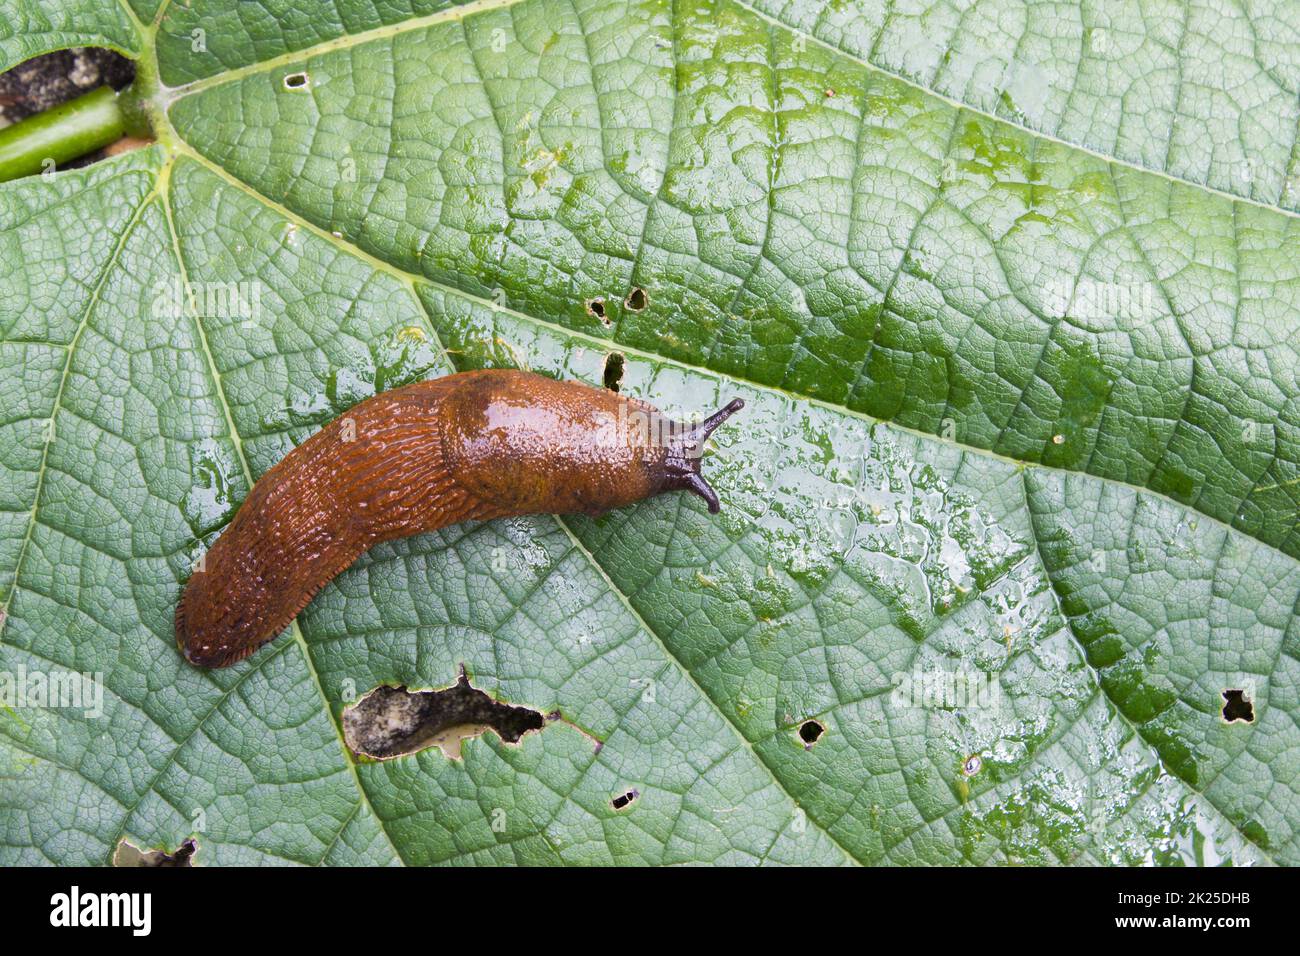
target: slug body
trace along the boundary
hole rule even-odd
[[[460,373],[391,390],[361,402],[300,445],[258,480],[229,526],[218,538],[186,586],[176,613],[177,642],[187,660],[199,666],[224,667],[242,659],[283,630],[321,588],[373,545],[465,521],[538,513],[602,513],[665,491],[685,488],[702,496],[716,513],[719,500],[700,475],[700,452],[709,433],[744,403],[737,399],[702,423],[686,426],[667,419],[651,405],[605,390],[510,369]]]

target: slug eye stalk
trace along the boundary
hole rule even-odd
[[[716,493],[700,473],[703,446],[710,434],[732,415],[743,408],[745,404],[742,399],[736,398],[701,422],[686,426],[671,437],[665,465],[664,490],[688,490],[700,496],[706,502],[709,513],[716,514],[720,509],[720,502]]]

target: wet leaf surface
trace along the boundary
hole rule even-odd
[[[4,5],[0,67],[61,46],[106,45],[137,58],[164,117],[155,146],[88,167],[0,186],[0,672],[102,674],[102,716],[68,708],[0,707],[0,861],[107,864],[119,844],[175,848],[197,835],[204,863],[1296,863],[1300,858],[1300,646],[1297,642],[1300,398],[1294,331],[1300,283],[1293,159],[1299,46],[1280,9],[1190,10],[1180,25],[1141,2],[1101,33],[1078,10],[1001,2],[904,14],[880,3],[445,2],[104,4]],[[724,504],[716,518],[689,496],[665,496],[599,519],[540,517],[461,527],[378,547],[327,587],[278,641],[229,671],[198,672],[175,653],[171,619],[182,582],[258,476],[323,423],[377,390],[455,370],[507,364],[601,385],[615,352],[618,389],[687,419],[741,395],[747,408],[715,436],[705,467]],[[354,758],[344,743],[343,711],[373,687],[448,688],[462,665],[485,695],[560,719],[512,744],[487,733],[450,760],[436,747],[382,762]],[[1225,719],[1226,692],[1241,691],[1254,719]]]

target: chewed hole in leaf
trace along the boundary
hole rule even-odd
[[[540,711],[500,702],[472,686],[462,666],[458,681],[446,689],[411,691],[403,686],[380,685],[343,712],[344,740],[354,753],[378,759],[389,759],[418,752],[437,745],[449,759],[459,759],[462,742],[491,730],[507,743],[516,743],[527,733],[541,729],[546,721]]]
[[[197,842],[192,838],[185,839],[174,852],[158,849],[141,850],[124,838],[119,843],[113,855],[112,866],[119,867],[176,868],[193,866],[192,860],[198,848]]]
[[[619,353],[612,353],[607,356],[604,366],[603,377],[604,387],[615,392],[619,391],[625,366],[625,357]]]
[[[801,740],[804,744],[806,748],[810,748],[821,739],[825,731],[825,727],[820,722],[810,719],[801,724],[798,733]]]
[[[639,797],[639,791],[635,789],[630,789],[611,800],[611,806],[616,811],[624,809]]]
[[[644,310],[648,304],[648,298],[645,290],[639,287],[634,287],[629,293],[625,300],[624,305],[629,311],[636,312]]]
[[[308,84],[308,74],[304,72],[289,74],[284,77],[284,88],[293,90],[305,88]]]
[[[963,764],[962,769],[964,774],[969,777],[976,775],[982,768],[982,756],[975,754],[966,758]]]
[[[1226,689],[1222,691],[1222,696],[1225,702],[1222,711],[1222,718],[1229,723],[1237,722],[1252,723],[1254,719],[1253,703],[1245,695],[1245,689]]]
[[[588,314],[598,319],[607,327],[612,324],[606,312],[605,301],[603,297],[595,297],[585,301],[585,308]]]

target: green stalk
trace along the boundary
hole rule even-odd
[[[121,97],[109,87],[105,86],[0,130],[0,182],[40,172],[52,161],[55,167],[101,148],[121,138],[128,126]]]

